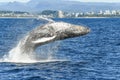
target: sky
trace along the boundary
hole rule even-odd
[[[0,2],[12,2],[16,1],[23,2],[28,2],[30,0],[0,0]]]
[[[111,2],[109,3],[114,2],[120,2],[120,0],[73,0],[71,1],[75,1],[88,2]],[[15,1],[24,2],[28,2],[30,0],[0,0],[0,2],[11,2]]]
[[[76,1],[87,2],[111,2],[109,3],[114,2],[120,2],[120,0],[78,0]]]

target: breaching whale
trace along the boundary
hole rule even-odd
[[[32,52],[39,46],[49,43],[54,41],[61,40],[69,38],[77,37],[80,36],[85,35],[90,32],[90,29],[89,28],[77,25],[75,25],[63,22],[50,22],[46,24],[36,28],[31,31],[26,35],[28,36],[26,36],[21,40],[17,46],[20,48],[21,53],[28,53]]]

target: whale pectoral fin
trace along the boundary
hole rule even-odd
[[[41,43],[44,43],[52,40],[57,36],[53,36],[51,37],[44,37],[40,39],[33,41],[31,42],[35,44]]]

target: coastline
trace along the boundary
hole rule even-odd
[[[95,18],[93,19],[100,18],[120,18],[120,17],[62,17],[65,18],[71,18],[82,19],[82,18],[86,19]],[[20,19],[24,19],[25,18],[26,19],[33,18],[37,19],[39,17],[34,16],[36,17],[0,17],[0,19],[4,19],[3,18],[7,19],[11,18]],[[56,18],[58,17],[54,17],[52,18]]]

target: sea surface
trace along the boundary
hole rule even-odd
[[[68,19],[64,18],[65,19],[60,19],[56,18],[55,21],[62,21],[78,25],[82,25],[90,28],[91,32],[88,34],[84,36],[68,39],[48,44],[44,46],[38,48],[35,55],[42,60],[41,55],[42,57],[44,56],[46,57],[53,56],[51,57],[57,60],[54,60],[44,61],[44,58],[42,62],[31,63],[9,62],[1,61],[0,64],[0,80],[120,80],[120,18],[84,18],[76,19],[72,18]],[[30,31],[38,26],[39,26],[46,23],[47,22],[43,20],[33,19],[32,18],[26,19],[4,18],[6,19],[2,18],[0,20],[0,59],[4,59],[4,55],[8,55],[10,50],[14,48],[23,37]]]

